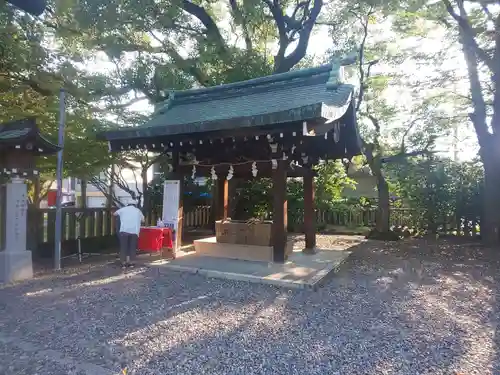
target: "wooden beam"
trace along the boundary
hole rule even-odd
[[[310,173],[306,173],[303,178],[304,204],[304,223],[305,243],[305,247],[304,252],[314,252],[316,247],[316,231],[314,198],[314,178],[311,170]]]
[[[286,184],[287,180],[286,167],[286,163],[282,161],[278,163],[277,169],[273,170],[273,186],[272,190],[273,196],[273,219],[272,230],[273,252],[273,262],[283,263],[286,259],[286,255],[285,253],[287,241],[287,211]]]
[[[118,141],[112,142],[113,151],[132,149],[146,149],[157,152],[170,152],[191,153],[195,155],[198,161],[213,164],[220,162],[236,162],[247,159],[260,160],[270,159],[269,150],[269,145],[271,141],[280,145],[280,149],[291,159],[299,159],[302,152],[308,156],[333,159],[345,157],[351,147],[352,130],[344,124],[339,122],[331,123],[306,123],[308,135],[303,134],[303,124],[291,123],[286,126],[274,128],[270,127],[258,129],[250,128],[215,134],[205,133],[186,135],[182,137],[135,139],[122,143]],[[338,128],[338,138],[334,137],[335,129],[332,128]]]
[[[267,140],[268,135],[272,137],[276,140],[285,138],[292,139],[300,139],[303,135],[303,121],[268,125],[257,127],[247,127],[211,132],[193,133],[159,137],[155,136],[121,140],[111,141],[111,146],[113,151],[125,151],[129,149],[147,149],[151,151],[189,151],[200,146],[211,145],[216,147],[220,147],[221,141],[225,144],[238,142],[246,138],[248,141],[255,140]],[[324,121],[307,121],[307,128],[312,129],[324,126]]]

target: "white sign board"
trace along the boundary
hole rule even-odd
[[[163,207],[162,217],[164,225],[169,228],[176,232],[178,227],[179,220],[178,213],[180,198],[180,180],[166,180],[164,184]],[[177,242],[175,245],[176,249],[178,247]]]

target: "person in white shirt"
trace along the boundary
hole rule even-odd
[[[125,207],[123,207],[114,212],[114,215],[119,217],[120,225],[119,231],[120,253],[120,259],[123,267],[128,267],[132,266],[131,261],[135,256],[136,254],[138,240],[141,224],[144,220],[144,217],[140,209],[136,208],[136,203],[134,202]]]

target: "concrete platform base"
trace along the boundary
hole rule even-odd
[[[220,243],[216,241],[216,237],[210,237],[193,241],[196,253],[201,256],[214,257],[232,259],[253,261],[266,262],[273,262],[273,246],[261,246],[225,243]],[[287,258],[293,251],[293,240],[289,240],[285,252]]]
[[[8,283],[33,278],[33,268],[31,251],[24,251],[8,252],[4,251],[0,251],[0,283]]]
[[[352,252],[346,249],[328,250],[318,250],[316,254],[311,255],[303,254],[301,249],[293,251],[286,263],[282,264],[221,258],[195,253],[190,253],[172,260],[158,260],[151,262],[145,262],[145,266],[162,267],[177,271],[199,274],[209,277],[268,284],[288,288],[315,289],[327,280],[328,276],[336,272],[342,264]]]

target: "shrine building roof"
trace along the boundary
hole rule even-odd
[[[158,107],[148,122],[141,126],[116,129],[104,132],[101,136],[112,145],[120,143],[122,148],[127,141],[177,137],[185,135],[196,136],[204,133],[225,132],[230,136],[232,131],[268,126],[306,121],[319,122],[332,122],[345,116],[349,127],[356,127],[353,110],[353,85],[342,83],[339,79],[339,65],[327,64],[317,67],[292,71],[240,82],[205,88],[176,91],[171,92],[168,99]],[[346,116],[349,109],[352,113]]]
[[[7,122],[0,124],[0,150],[7,150],[11,148],[13,149],[24,150],[35,155],[42,155],[53,154],[60,150],[59,146],[54,144],[45,138],[40,132],[36,124],[36,119],[33,117]]]

